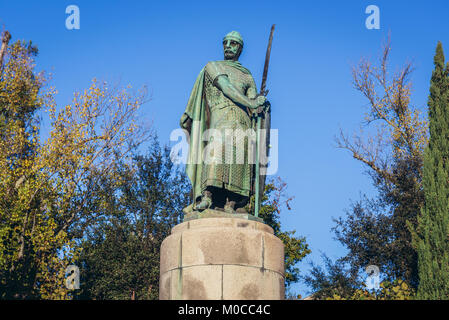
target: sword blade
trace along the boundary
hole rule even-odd
[[[255,217],[258,217],[260,209],[260,174],[260,139],[261,119],[260,112],[257,115],[257,121],[256,144],[256,151],[255,178],[255,207],[254,213]],[[260,94],[265,96],[269,92],[266,89],[266,83],[270,58],[272,42],[275,25],[273,24],[271,28],[266,54],[264,67],[262,81],[260,90]]]
[[[273,24],[271,28],[266,54],[264,67],[262,81],[260,91],[260,95],[266,95],[266,93],[268,93],[266,89],[266,83],[268,71],[270,57],[271,51],[272,42],[275,25]]]

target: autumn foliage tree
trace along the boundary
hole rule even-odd
[[[417,223],[417,216],[423,204],[422,172],[423,152],[427,142],[427,125],[418,108],[414,107],[410,101],[412,87],[410,76],[413,70],[411,63],[407,63],[396,72],[391,74],[388,62],[391,49],[389,38],[384,46],[379,62],[375,64],[363,58],[352,70],[354,87],[367,99],[368,107],[360,132],[351,137],[341,131],[336,139],[338,147],[349,151],[353,158],[364,164],[378,192],[377,198],[371,199],[364,197],[352,205],[346,216],[335,220],[336,224],[333,230],[337,238],[348,250],[348,254],[333,266],[340,269],[339,274],[348,277],[348,281],[342,281],[347,287],[332,293],[349,298],[362,285],[357,276],[367,277],[363,270],[369,265],[378,265],[384,279],[390,283],[401,280],[407,288],[416,289],[418,279],[416,251],[412,242],[412,231]],[[315,290],[321,290],[320,282],[313,276],[308,278],[309,284],[314,284]],[[315,270],[324,279],[321,283],[326,285],[328,278],[325,271]]]
[[[83,215],[82,207],[89,197],[88,185],[93,171],[107,176],[117,154],[124,159],[131,149],[146,139],[148,132],[144,127],[138,127],[136,121],[138,108],[146,101],[146,91],[132,93],[130,88],[111,88],[105,83],[99,83],[94,80],[90,88],[81,93],[75,93],[72,103],[62,108],[57,108],[54,100],[55,90],[47,86],[48,78],[43,72],[36,73],[34,59],[38,50],[30,43],[17,41],[10,45],[6,42],[0,79],[0,201],[0,298],[39,298],[60,299],[67,298],[68,292],[64,285],[65,269],[78,254],[73,231],[78,222],[88,220],[88,216]],[[50,137],[41,143],[39,133],[39,112],[48,111],[51,121]]]
[[[3,41],[2,48],[2,62],[0,84],[0,170],[1,174],[0,185],[0,289],[2,297],[8,297],[9,293],[14,297],[25,297],[35,294],[34,285],[35,280],[40,278],[45,271],[39,268],[27,254],[34,243],[41,242],[40,246],[43,250],[42,256],[51,254],[45,246],[49,242],[54,243],[60,241],[46,234],[44,230],[52,221],[45,221],[38,227],[41,207],[40,198],[37,194],[33,197],[33,186],[37,184],[40,179],[33,172],[33,166],[37,159],[38,139],[38,131],[36,111],[40,109],[44,103],[44,96],[39,96],[39,92],[45,82],[44,76],[33,72],[33,57],[37,54],[37,50],[32,44],[19,41],[9,46],[7,41]],[[34,239],[30,235],[39,232],[40,240]]]
[[[351,250],[346,259],[359,268],[372,264],[380,266],[383,272],[390,280],[399,279],[405,280],[409,285],[416,286],[417,282],[416,252],[413,247],[410,229],[408,223],[412,226],[416,226],[416,217],[423,203],[422,182],[422,165],[423,153],[427,140],[427,125],[419,110],[410,103],[411,87],[410,76],[413,69],[410,63],[405,64],[399,71],[391,75],[388,69],[388,59],[391,49],[389,39],[384,48],[379,64],[375,65],[364,59],[353,70],[354,87],[368,99],[369,110],[365,116],[365,125],[375,130],[373,135],[363,138],[363,133],[350,139],[342,133],[337,142],[339,147],[349,150],[354,158],[365,164],[379,192],[379,196],[374,206],[366,201],[358,202],[363,206],[361,215],[350,214],[346,222],[339,220],[335,229],[337,238]]]

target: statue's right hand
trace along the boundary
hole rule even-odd
[[[254,109],[258,108],[260,106],[264,105],[266,101],[266,97],[261,95],[252,100],[252,104],[251,108]]]

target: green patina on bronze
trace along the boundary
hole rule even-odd
[[[243,39],[238,32],[232,31],[223,38],[224,60],[209,62],[201,71],[196,80],[184,113],[181,118],[180,124],[182,128],[187,130],[190,138],[189,153],[186,171],[192,184],[193,202],[185,211],[187,212],[204,210],[209,208],[234,212],[244,213],[243,207],[247,204],[250,195],[254,193],[254,164],[249,163],[248,140],[236,134],[231,146],[223,149],[221,163],[203,163],[203,156],[207,145],[213,142],[211,137],[203,140],[206,129],[214,129],[221,133],[222,145],[233,140],[226,138],[226,134],[240,128],[242,134],[249,129],[256,130],[256,115],[261,112],[262,123],[261,128],[269,128],[269,108],[258,108],[267,104],[265,96],[258,96],[255,82],[249,70],[242,66],[238,60],[243,48]],[[244,141],[245,145],[244,152],[236,152],[236,141]],[[230,159],[234,160],[230,163],[225,163]]]

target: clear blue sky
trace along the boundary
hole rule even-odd
[[[350,134],[357,129],[366,109],[366,101],[353,88],[351,82],[351,67],[363,56],[377,59],[382,41],[390,30],[392,42],[391,66],[394,71],[406,60],[414,61],[416,69],[412,77],[414,84],[412,103],[425,111],[436,41],[441,40],[449,56],[449,32],[447,16],[449,1],[364,1],[360,0],[340,1],[145,1],[77,1],[4,1],[0,3],[0,29],[9,29],[14,39],[32,40],[40,49],[37,69],[53,72],[53,84],[59,91],[57,101],[60,107],[70,102],[73,91],[88,87],[92,78],[129,83],[136,87],[148,85],[153,99],[144,106],[144,120],[153,121],[162,142],[168,142],[171,131],[177,127],[194,82],[200,70],[208,61],[222,59],[222,37],[231,30],[238,30],[244,38],[245,46],[240,62],[251,70],[258,86],[261,78],[269,28],[275,22],[276,27],[267,86],[270,90],[269,99],[272,104],[272,127],[279,130],[279,174],[288,184],[289,194],[295,196],[291,212],[284,212],[281,220],[285,229],[296,229],[297,233],[306,237],[313,253],[299,265],[303,273],[307,272],[309,261],[321,262],[320,253],[324,252],[335,259],[346,252],[333,238],[330,229],[334,224],[331,218],[343,215],[351,200],[358,200],[360,192],[372,195],[374,191],[363,167],[346,152],[336,148],[333,139],[340,127]],[[67,30],[65,26],[65,9],[71,3],[81,8],[81,30]],[[365,8],[372,3],[380,8],[380,30],[368,30],[365,26]],[[303,295],[308,293],[302,284],[293,288]]]

